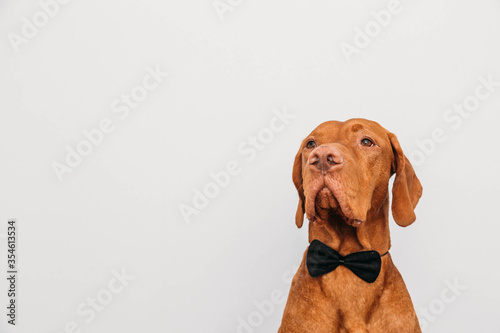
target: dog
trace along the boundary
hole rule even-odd
[[[422,186],[410,162],[405,156],[396,136],[375,122],[364,119],[351,119],[345,122],[328,121],[321,124],[304,139],[294,161],[292,177],[300,198],[295,218],[297,227],[303,227],[304,213],[309,221],[309,247],[293,280],[278,333],[330,333],[334,332],[359,333],[416,333],[421,331],[411,299],[404,282],[390,256],[389,207],[389,179],[395,174],[393,186],[391,208],[393,217],[398,226],[407,227],[416,220],[414,210],[422,194]]]

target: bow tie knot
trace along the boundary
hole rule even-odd
[[[312,277],[318,277],[331,272],[336,269],[339,265],[343,265],[352,271],[358,277],[369,283],[373,283],[377,278],[380,272],[381,266],[381,255],[376,251],[366,251],[358,252],[343,256],[336,251],[320,241],[315,239],[311,243],[308,249],[306,262],[309,273]]]

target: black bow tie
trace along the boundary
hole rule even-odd
[[[351,270],[356,275],[360,278],[369,283],[373,283],[377,278],[380,272],[381,266],[381,255],[376,251],[365,251],[353,253],[346,256],[342,256],[336,251],[320,241],[315,239],[311,243],[308,249],[307,256],[307,266],[309,273],[312,277],[318,277],[333,271],[340,265],[343,265]]]

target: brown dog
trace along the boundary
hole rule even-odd
[[[309,242],[317,239],[344,256],[356,252],[373,250],[382,255],[390,249],[389,220],[389,195],[388,186],[390,177],[396,173],[393,187],[392,214],[398,225],[406,227],[416,220],[414,209],[422,193],[422,187],[409,161],[405,156],[395,135],[382,128],[378,123],[362,119],[352,119],[345,122],[331,121],[319,125],[303,142],[296,156],[293,169],[293,181],[299,193],[299,203],[296,215],[296,225],[301,228],[305,212],[309,221]],[[334,332],[407,333],[421,332],[411,299],[401,276],[391,259],[390,252],[382,256],[380,273],[373,283],[366,282],[357,276],[347,266],[340,265],[331,272],[319,277],[311,277],[306,262],[307,251],[293,280],[279,333],[330,333]]]

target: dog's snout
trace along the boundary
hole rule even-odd
[[[320,146],[313,151],[309,157],[309,165],[316,168],[322,172],[327,172],[335,166],[340,166],[343,162],[343,157],[341,152],[337,148],[329,146]]]

